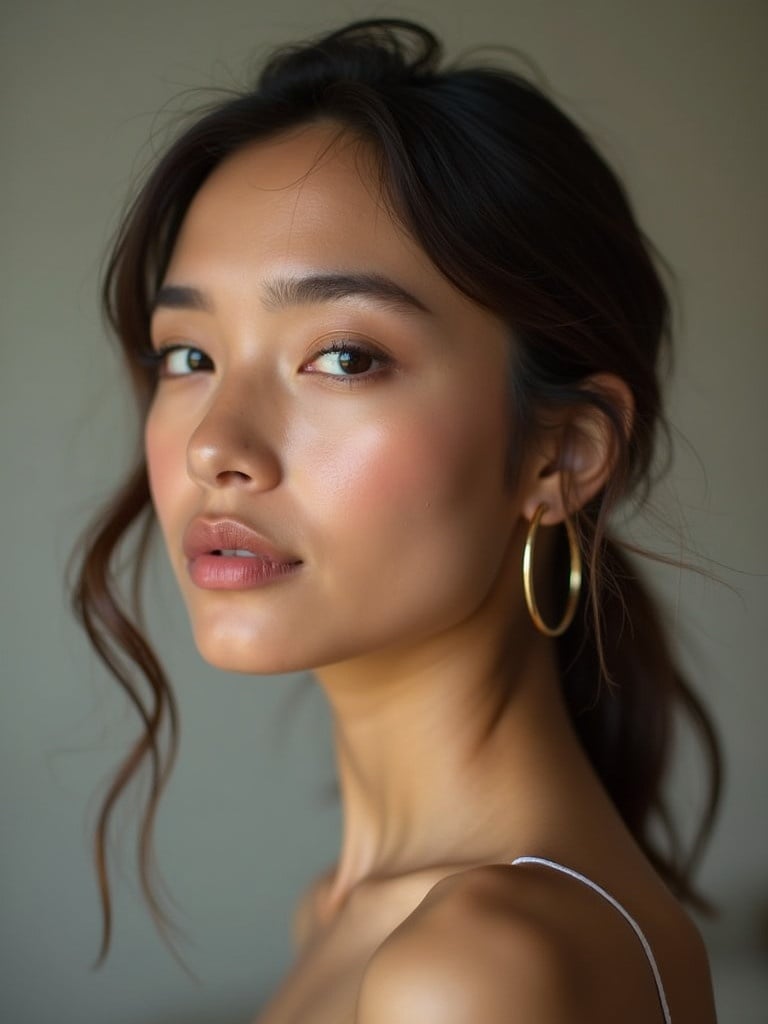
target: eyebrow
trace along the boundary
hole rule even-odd
[[[282,309],[288,306],[335,300],[356,296],[366,297],[397,310],[425,312],[431,312],[418,298],[401,286],[385,276],[374,273],[320,273],[297,277],[276,279],[266,283],[264,290],[264,304],[268,310]]]
[[[153,301],[151,313],[160,308],[194,310],[208,312],[213,312],[213,305],[199,289],[193,287],[180,285],[163,285],[159,290]]]
[[[332,301],[355,296],[368,298],[397,311],[430,313],[429,308],[419,299],[400,285],[385,276],[375,273],[317,273],[298,277],[277,278],[267,282],[263,288],[262,301],[265,308],[270,311],[278,311],[290,306]],[[202,291],[191,286],[168,284],[160,288],[153,303],[153,311],[159,308],[186,309],[213,313],[213,304]]]

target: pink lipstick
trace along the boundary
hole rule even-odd
[[[241,522],[235,519],[198,517],[191,522],[184,534],[183,549],[187,559],[187,567],[192,582],[204,589],[243,590],[262,586],[294,574],[303,563],[299,558],[278,548],[263,536]]]

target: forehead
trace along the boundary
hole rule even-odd
[[[166,278],[214,289],[240,282],[243,288],[252,287],[254,275],[262,280],[287,274],[359,271],[386,276],[419,296],[423,304],[456,325],[467,318],[488,328],[502,329],[498,320],[459,291],[442,273],[392,213],[374,147],[329,121],[306,125],[273,138],[250,143],[223,161],[204,182],[189,208],[176,241]]]
[[[348,263],[406,261],[409,267],[436,272],[425,254],[391,215],[379,178],[378,163],[371,147],[333,124],[312,124],[277,137],[247,145],[217,167],[199,190],[186,216],[176,246],[174,262],[216,251],[218,258],[248,254],[250,258],[301,264]]]

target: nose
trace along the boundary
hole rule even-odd
[[[275,445],[269,442],[265,419],[254,412],[252,395],[247,402],[230,393],[222,393],[217,395],[189,439],[187,454],[187,470],[191,479],[206,488],[240,487],[256,491],[270,490],[278,485],[282,477],[281,462]]]

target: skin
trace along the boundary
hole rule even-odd
[[[339,860],[298,908],[297,935],[305,950],[295,970],[259,1019],[267,1024],[332,1020],[375,1024],[405,960],[436,947],[442,906],[480,944],[498,922],[514,924],[522,904],[542,922],[571,905],[575,949],[595,920],[612,948],[625,950],[629,970],[648,971],[623,921],[563,879],[547,878],[520,887],[520,868],[481,868],[532,853],[564,860],[623,896],[632,885],[654,945],[696,940],[624,827],[581,750],[561,700],[553,643],[535,630],[524,606],[520,565],[527,525],[541,501],[548,505],[544,526],[562,523],[564,490],[576,509],[600,490],[612,466],[609,435],[596,413],[582,413],[568,432],[556,426],[528,445],[515,489],[504,484],[504,462],[509,439],[504,381],[514,342],[506,325],[454,289],[389,213],[369,150],[322,122],[240,150],[216,169],[192,202],[174,249],[164,283],[200,290],[208,308],[158,308],[151,327],[154,346],[188,345],[208,356],[210,369],[187,374],[182,353],[170,358],[147,420],[146,449],[154,505],[202,656],[224,670],[267,674],[311,668],[333,712],[344,825]],[[203,590],[190,581],[181,540],[189,520],[200,514],[238,517],[303,563],[298,572],[264,587],[235,592]],[[383,274],[414,295],[428,312],[358,295],[275,308],[263,291],[275,279],[338,271]],[[385,356],[348,385],[338,355],[320,353],[341,338]],[[622,382],[606,377],[596,380],[631,419],[630,393]],[[655,989],[642,974],[640,1006],[654,1007]],[[529,946],[514,933],[506,937],[528,965]],[[536,556],[546,560],[550,530],[543,529]]]

